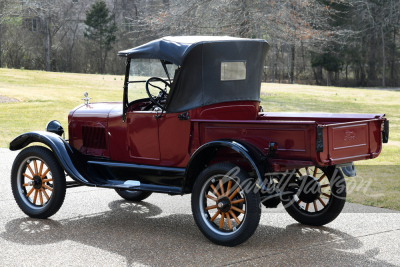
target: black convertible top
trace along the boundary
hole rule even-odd
[[[168,61],[173,63],[179,66],[181,65],[185,57],[189,52],[194,47],[204,43],[227,42],[254,41],[259,41],[267,42],[264,40],[248,39],[242,38],[238,38],[226,36],[167,36],[136,47],[118,52],[118,55],[121,56],[131,58],[139,58],[160,59]]]
[[[224,36],[177,36],[161,38],[131,49],[121,51],[117,54],[128,58],[145,58],[166,60],[179,66],[175,74],[171,89],[167,99],[166,112],[182,112],[198,107],[217,103],[233,101],[260,101],[261,78],[265,59],[269,46],[266,40],[239,38]]]

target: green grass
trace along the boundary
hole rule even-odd
[[[369,205],[400,210],[400,155],[400,91],[344,88],[300,85],[274,84],[262,84],[261,104],[266,112],[318,112],[341,113],[362,113],[385,114],[390,120],[390,139],[388,144],[384,144],[383,151],[377,159],[357,162],[357,177],[348,179],[348,201]],[[88,91],[92,102],[111,101],[121,101],[122,95],[123,76],[109,75],[95,75],[4,69],[0,69],[0,95],[15,98],[21,101],[14,103],[0,103],[0,147],[8,147],[10,141],[19,134],[34,130],[44,130],[46,123],[54,119],[59,120],[66,129],[67,127],[67,117],[70,110],[83,102],[83,92]]]
[[[122,97],[122,80],[123,76],[97,75],[62,73],[6,69],[0,69],[0,95],[11,97],[20,100],[20,102],[8,103],[0,103],[0,120],[1,124],[0,133],[0,147],[8,147],[9,142],[19,134],[29,131],[38,130],[44,130],[46,123],[51,120],[55,119],[60,121],[65,128],[67,127],[67,119],[69,111],[75,107],[83,103],[83,93],[87,91],[93,102],[110,101],[121,101]]]

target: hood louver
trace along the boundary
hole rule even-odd
[[[106,149],[106,135],[105,128],[101,127],[83,126],[82,125],[82,129],[83,145],[84,147],[96,149]]]

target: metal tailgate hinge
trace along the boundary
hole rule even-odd
[[[316,152],[323,152],[324,147],[323,146],[323,127],[319,126],[317,126],[316,129]]]

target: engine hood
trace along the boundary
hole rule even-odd
[[[81,105],[77,107],[73,110],[71,111],[70,116],[71,116],[78,119],[79,118],[90,118],[94,119],[99,118],[107,119],[111,110],[117,107],[122,106],[122,102],[107,102],[109,103],[103,102],[105,103],[93,103],[86,105]]]
[[[114,102],[112,103],[93,103],[86,105],[81,105],[72,110],[69,115],[68,125],[69,135],[69,144],[84,154],[92,156],[107,157],[109,156],[109,151],[108,144],[109,140],[108,121],[110,112],[114,109],[122,109],[122,102]]]

